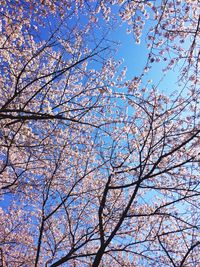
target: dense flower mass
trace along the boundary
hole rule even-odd
[[[54,0],[27,0],[1,1],[0,9],[0,58],[1,62],[0,89],[0,265],[4,267],[33,266],[75,266],[79,267],[116,266],[164,266],[195,267],[200,265],[199,207],[200,185],[199,179],[200,153],[200,107],[199,103],[200,23],[198,0],[162,0],[158,1],[144,0],[98,0]],[[142,71],[127,78],[127,71],[126,63],[116,58],[116,41],[111,39],[109,34],[123,25],[128,33],[133,36],[131,45],[146,47],[147,55]],[[154,69],[162,69],[165,78],[174,70],[178,85],[171,84],[170,93],[164,94],[159,82],[148,80]]]

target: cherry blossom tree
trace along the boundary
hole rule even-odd
[[[1,266],[46,266],[50,267],[63,266],[161,266],[188,267],[200,265],[199,249],[200,245],[199,229],[200,225],[199,144],[200,139],[199,80],[198,73],[200,58],[199,50],[200,22],[198,0],[181,0],[139,1],[120,0],[106,1],[78,0],[74,1],[26,0],[12,1],[1,1],[1,24],[0,47],[1,61],[0,92],[0,198],[0,258]],[[109,39],[109,34],[123,24],[132,36],[133,45],[145,42],[148,53],[143,69],[139,75],[133,74],[131,79],[126,77],[126,62],[115,60],[116,50],[115,40]],[[172,84],[168,94],[163,92],[158,83],[148,83],[145,78],[153,72],[155,65],[162,68],[165,77],[174,69],[178,85]]]

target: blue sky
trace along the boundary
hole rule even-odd
[[[124,59],[124,65],[127,66],[127,72],[126,79],[130,79],[135,76],[140,75],[144,68],[147,61],[149,51],[147,48],[145,40],[145,33],[148,31],[144,29],[140,45],[135,44],[134,38],[132,34],[126,34],[126,26],[128,25],[123,24],[122,26],[117,28],[116,30],[111,32],[110,37],[114,40],[118,41],[120,43],[117,50],[116,55],[116,59]],[[168,73],[165,76],[163,70],[167,65],[163,62],[158,63],[153,63],[152,68],[149,72],[148,71],[143,79],[144,84],[141,84],[144,86],[150,79],[153,82],[149,84],[150,87],[152,83],[155,85],[159,84],[159,91],[169,94],[170,93],[178,88],[177,79],[177,69],[166,72]],[[162,79],[161,83],[158,82]]]

